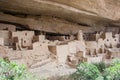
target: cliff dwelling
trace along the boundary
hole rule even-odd
[[[30,0],[32,1],[26,0],[0,0],[0,58],[3,58],[8,57],[11,62],[15,62],[19,64],[25,64],[30,72],[31,72],[37,75],[46,76],[52,76],[57,74],[62,75],[66,74],[70,74],[75,71],[76,71],[76,67],[79,63],[83,62],[94,63],[98,63],[102,61],[106,63],[110,63],[112,59],[118,58],[119,60],[120,56],[120,10],[119,6],[120,6],[119,1],[109,0],[53,0]]]

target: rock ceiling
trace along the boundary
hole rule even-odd
[[[74,33],[79,29],[87,30],[91,30],[90,26],[91,27],[92,25],[92,28],[99,28],[111,25],[114,26],[118,26],[119,28],[120,10],[120,0],[0,0],[0,21],[10,22],[13,23],[17,23],[22,25],[26,25],[29,28],[33,29],[46,31],[60,33]]]

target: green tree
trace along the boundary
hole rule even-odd
[[[74,80],[98,80],[100,79],[97,79],[102,77],[100,72],[98,68],[93,64],[91,64],[84,62],[86,63],[80,63],[82,64],[78,65],[77,70],[74,75]]]
[[[107,68],[106,68],[104,72],[105,80],[120,80],[120,60],[113,60],[112,64]]]
[[[105,63],[103,62],[99,62],[101,63],[93,63],[99,70],[100,72],[104,72],[104,71],[106,67]]]
[[[25,66],[23,65],[17,65],[17,64],[13,62],[9,62],[3,59],[0,59],[0,80],[31,80],[32,76],[27,70]],[[35,79],[34,78],[34,80],[35,80]]]
[[[86,63],[82,63],[78,65],[77,70],[72,76],[74,78],[70,80],[120,80],[120,60],[116,59],[112,61],[111,65],[110,65],[106,67],[105,63],[90,63],[92,64]]]

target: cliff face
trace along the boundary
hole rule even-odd
[[[21,0],[1,0],[0,3],[0,12],[1,10],[0,17],[0,21],[10,22],[12,23],[16,23],[20,24],[25,25],[29,28],[33,29],[46,31],[50,32],[63,33],[74,33],[79,29],[83,29],[83,26],[85,29],[83,30],[90,30],[89,26],[90,27],[92,27],[94,29],[99,28],[97,29],[104,27],[113,25],[112,26],[112,27],[117,26],[119,27],[120,9],[120,1],[118,0]],[[45,17],[43,16],[47,16],[47,18]]]

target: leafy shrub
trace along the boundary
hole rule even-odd
[[[0,80],[31,80],[32,77],[31,76],[30,78],[31,74],[27,72],[29,71],[27,71],[25,66],[23,65],[18,66],[16,63],[12,62],[11,63],[5,60],[1,59],[0,60]],[[33,80],[35,80],[34,78]]]
[[[106,68],[104,72],[105,78],[105,80],[120,80],[120,60],[113,60],[113,61],[110,67]]]
[[[106,74],[105,79],[108,80],[120,80],[120,65],[114,65],[116,66],[112,66],[110,67],[105,69],[105,76]]]
[[[112,62],[111,66],[113,66],[117,64],[120,64],[120,59],[114,59]]]
[[[106,67],[105,63],[101,62],[103,63],[91,63],[93,64],[85,63],[81,63],[79,66],[78,64],[77,71],[72,75],[73,79],[71,80],[120,80],[120,60],[113,60],[112,64],[108,67]]]
[[[104,62],[99,62],[101,63],[92,63],[100,70],[98,71],[103,72],[105,70],[106,66]]]
[[[101,75],[97,67],[93,64],[85,63],[81,63],[77,68],[77,70],[75,74],[74,73],[75,77],[74,75],[74,80],[97,80],[95,79],[101,76]]]

